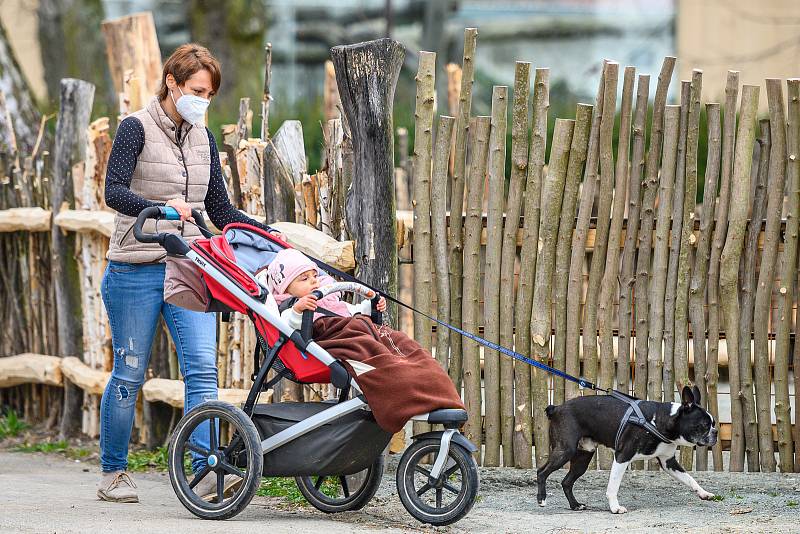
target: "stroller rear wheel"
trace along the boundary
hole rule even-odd
[[[313,476],[304,476],[294,478],[300,491],[308,502],[320,511],[327,513],[334,513],[362,509],[375,494],[380,484],[384,469],[384,457],[382,453],[369,468],[351,475]]]
[[[170,481],[179,500],[193,514],[204,519],[227,519],[238,514],[250,503],[260,484],[263,462],[260,437],[251,419],[239,408],[221,401],[207,401],[195,407],[180,420],[173,433],[168,452]],[[199,445],[198,441],[208,443],[207,447]]]
[[[396,475],[398,494],[406,510],[419,521],[437,526],[447,525],[456,522],[468,513],[476,500],[479,484],[477,467],[471,454],[463,446],[451,441],[442,481],[432,485],[429,479],[433,460],[439,451],[440,439],[420,439],[408,448],[400,459]]]

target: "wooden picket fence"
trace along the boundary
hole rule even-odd
[[[413,169],[414,305],[444,320],[574,375],[580,375],[604,388],[614,387],[644,399],[673,401],[682,386],[695,383],[703,393],[703,403],[722,425],[722,438],[712,451],[713,469],[723,470],[723,447],[730,450],[725,461],[731,471],[752,471],[800,471],[799,425],[791,423],[790,380],[800,361],[800,344],[795,342],[798,217],[800,201],[800,79],[787,80],[788,112],[783,80],[766,79],[769,118],[757,121],[759,86],[739,85],[739,72],[729,71],[725,103],[702,103],[702,71],[696,70],[680,86],[680,104],[666,104],[676,58],[665,57],[652,100],[650,76],[605,60],[594,105],[578,104],[574,118],[556,118],[552,139],[548,139],[549,69],[517,61],[513,88],[493,87],[491,116],[471,116],[477,29],[466,29],[462,65],[448,65],[448,113],[434,122],[435,54],[421,51],[419,61]],[[548,422],[543,408],[576,396],[595,394],[450,333],[416,316],[414,334],[442,363],[462,391],[470,416],[466,436],[483,446],[482,465],[529,467],[547,460]],[[699,123],[704,107],[708,128],[706,176],[698,176]],[[708,469],[708,449],[682,450],[684,466]],[[720,371],[726,372],[730,388],[730,410],[720,414]],[[609,450],[599,451],[599,466],[610,466]],[[506,155],[509,105],[512,143]],[[615,120],[619,120],[618,147],[613,146]],[[800,394],[798,378],[794,373],[794,396]],[[510,177],[504,174],[510,157]],[[695,203],[701,186],[702,203]]]

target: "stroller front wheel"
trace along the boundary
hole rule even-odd
[[[384,469],[384,456],[382,453],[369,468],[351,475],[313,476],[294,477],[298,488],[307,501],[313,506],[324,513],[334,513],[357,510],[361,509],[372,499],[380,485]]]
[[[464,517],[471,509],[476,499],[479,485],[477,466],[473,457],[465,448],[455,442],[451,442],[441,482],[432,485],[430,479],[432,463],[440,448],[440,439],[427,438],[418,440],[408,448],[400,459],[396,476],[398,494],[403,505],[410,514],[421,522],[437,526],[449,525]]]

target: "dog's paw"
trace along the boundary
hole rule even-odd
[[[610,507],[611,512],[614,514],[622,514],[627,513],[627,509],[623,506],[617,505],[618,506],[613,507],[615,506]]]
[[[538,505],[541,507],[545,507],[546,505],[546,498],[544,499],[538,500]]]
[[[697,493],[698,497],[703,500],[711,500],[716,496],[712,493],[708,492],[701,488],[697,491]]]
[[[586,510],[586,505],[582,503],[576,503],[576,505],[575,506],[571,506],[571,509],[574,511],[579,511]]]

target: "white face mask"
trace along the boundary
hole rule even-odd
[[[205,115],[206,111],[210,103],[210,100],[194,95],[185,95],[179,87],[178,88],[182,96],[175,101],[170,90],[170,95],[179,114],[188,122],[192,124],[201,123]]]

